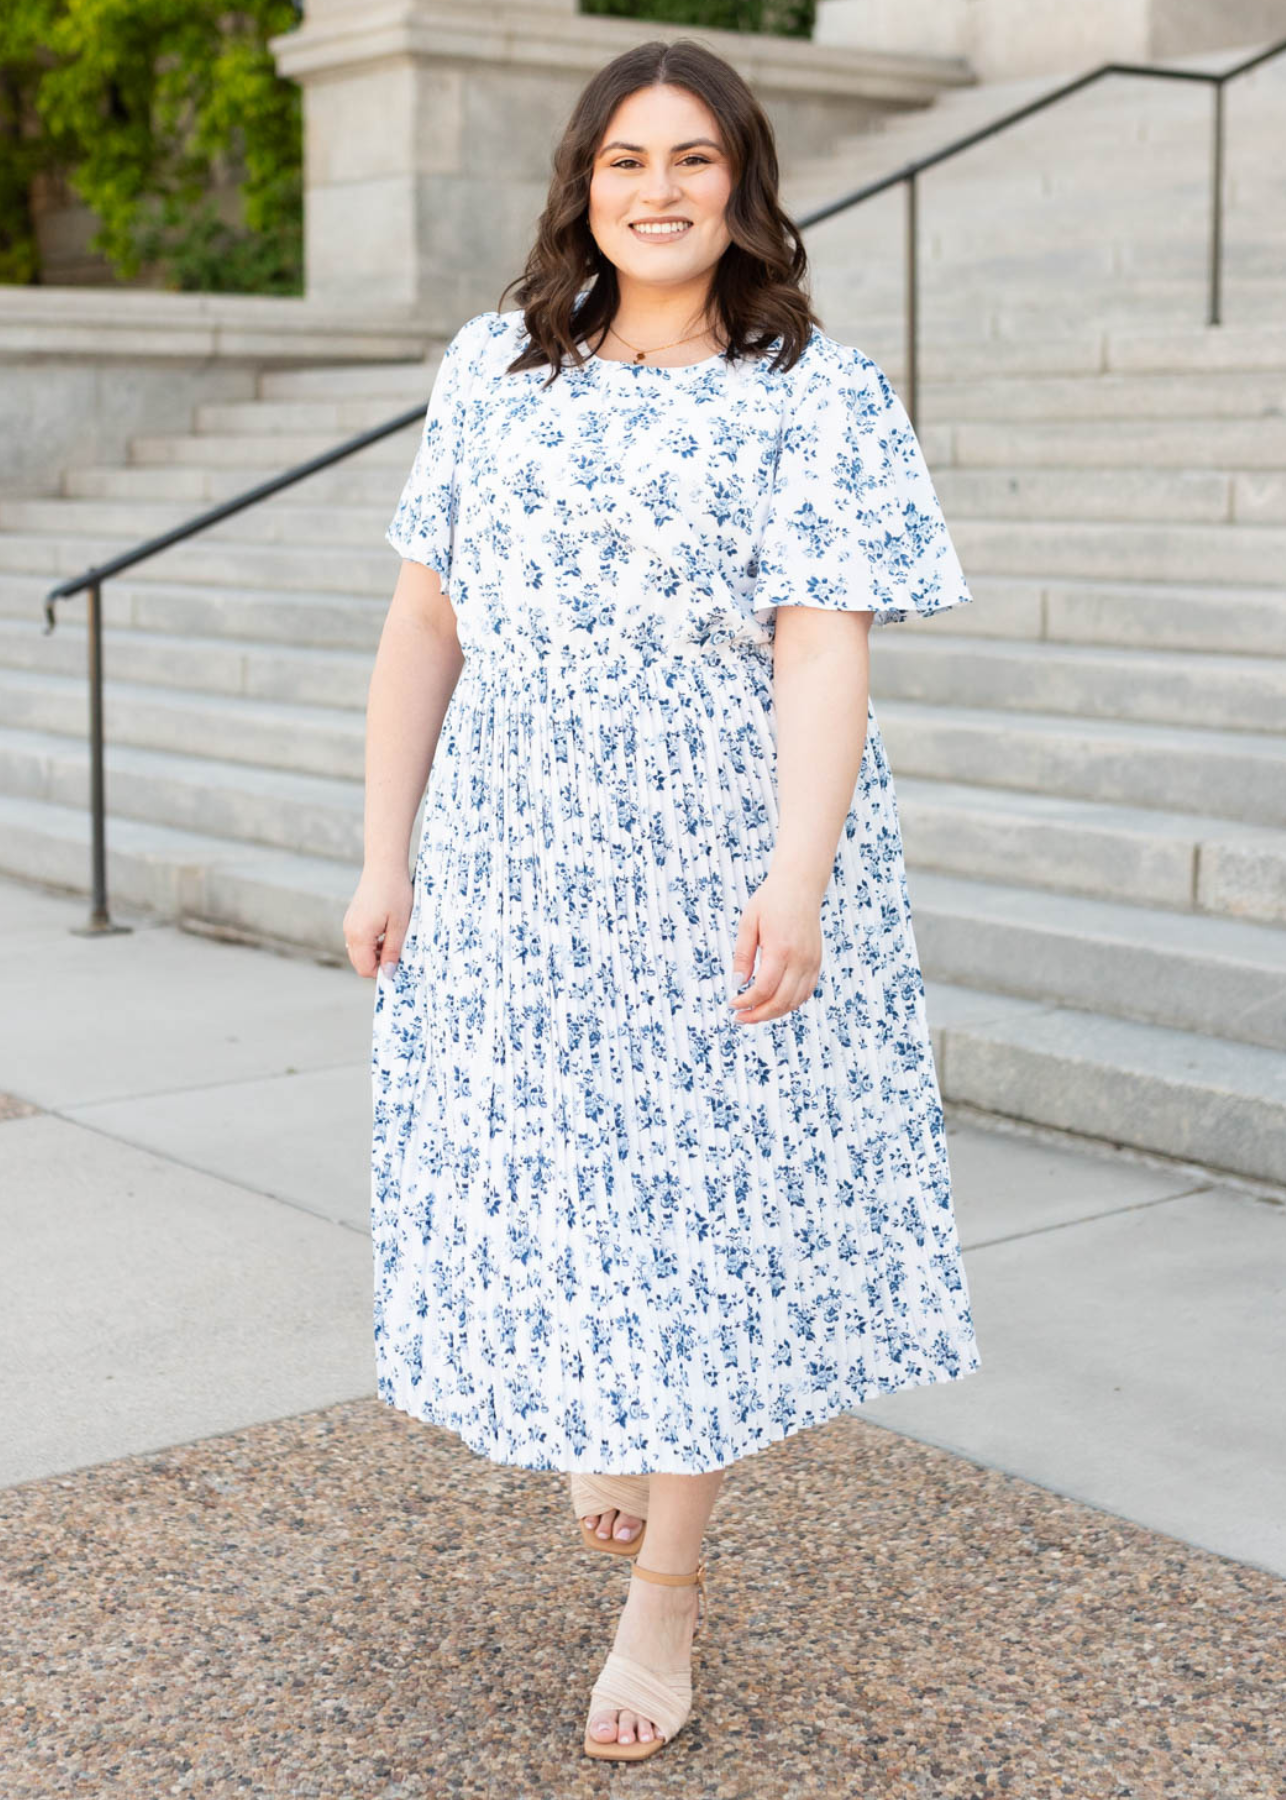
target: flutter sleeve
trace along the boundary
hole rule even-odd
[[[463,324],[447,344],[435,374],[417,452],[394,515],[385,534],[386,540],[402,557],[425,564],[437,572],[444,592],[449,592],[459,506],[459,482],[470,374],[485,313]]]
[[[860,350],[844,345],[842,359],[820,362],[803,383],[783,426],[770,506],[759,550],[751,603],[756,619],[766,624],[781,604],[873,612],[875,625],[899,623],[913,615],[929,615],[972,600],[920,446],[906,412],[883,370]]]

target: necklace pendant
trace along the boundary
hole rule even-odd
[[[644,363],[646,352],[641,350],[637,352],[634,360],[637,363]]]

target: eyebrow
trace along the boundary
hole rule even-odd
[[[721,149],[720,145],[708,138],[697,138],[671,146],[671,153],[675,153],[702,145],[706,145],[717,150]],[[609,150],[616,148],[639,153],[645,153],[645,146],[614,140],[602,147],[599,154],[604,154]]]

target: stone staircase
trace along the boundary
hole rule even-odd
[[[1153,292],[1098,297],[1081,317],[1036,330],[1036,300],[1010,295],[1003,320],[962,283],[926,338],[919,429],[977,604],[877,636],[871,690],[896,777],[913,908],[944,1097],[988,1111],[1283,1184],[1286,1168],[1286,326],[1244,320],[1212,331],[1174,318],[1152,319]],[[364,710],[371,661],[398,564],[382,537],[418,439],[415,425],[105,586],[109,889],[113,900],[342,958],[340,925],[360,864]],[[134,440],[128,466],[69,472],[58,498],[0,501],[0,868],[85,892],[89,848],[84,602],[61,602],[58,631],[42,634],[42,595],[54,581],[428,396],[433,363],[264,373],[255,401],[198,406],[190,433]],[[818,255],[815,294],[828,329],[876,355],[897,379],[897,349],[826,304],[829,263]],[[1275,212],[1255,250],[1247,212],[1236,227],[1248,249],[1238,311],[1269,287]],[[882,156],[906,133],[952,134],[951,109],[983,103],[975,91],[888,128]],[[830,194],[862,178],[830,172]]]
[[[398,565],[382,536],[419,440],[416,424],[104,584],[108,898],[341,957],[343,917],[361,861],[364,710],[371,665]],[[83,600],[60,601],[57,630],[43,635],[42,598],[49,585],[428,397],[436,361],[263,373],[256,401],[197,406],[191,433],[134,439],[128,467],[70,470],[59,498],[0,500],[0,867],[9,872],[84,891],[89,864],[86,648]]]
[[[1114,323],[1153,328],[1199,324],[1206,318],[1210,217],[1212,88],[1190,82],[1111,76],[921,174],[918,184],[922,373],[951,375],[964,365],[1039,369],[1065,336]],[[1228,325],[1282,322],[1286,253],[1286,55],[1233,80],[1225,89],[1223,320]],[[896,377],[902,373],[905,192],[900,186],[808,229],[814,297],[832,335],[863,346]],[[947,90],[931,107],[891,111],[873,128],[838,143],[831,154],[794,165],[783,180],[784,202],[795,217],[873,181],[1062,85],[1054,77]],[[1175,69],[1212,71],[1237,65],[1261,46],[1167,61]]]

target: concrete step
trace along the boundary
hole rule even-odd
[[[351,711],[364,710],[373,659],[368,651],[327,648],[307,643],[268,643],[224,637],[181,636],[136,629],[103,628],[103,658],[108,681],[230,695],[316,707],[333,707]],[[82,621],[64,617],[54,633],[46,635],[27,621],[0,619],[0,668],[86,679],[88,634]]]
[[[184,518],[263,483],[267,473],[263,467],[246,466],[225,468],[128,466],[111,468],[87,467],[68,470],[63,477],[63,495],[71,500],[131,501],[137,500],[180,503]],[[409,474],[417,443],[414,433],[397,435],[395,441],[405,443],[405,462],[376,464],[352,458],[315,472],[247,510],[350,505],[392,510],[399,495],[398,470]]]
[[[353,781],[363,779],[365,720],[360,712],[171,688],[108,679],[104,685],[104,735],[107,743],[165,751],[177,756],[198,756]],[[0,668],[0,716],[9,726],[87,741],[88,699],[86,677]]]
[[[361,872],[350,863],[304,856],[120,817],[109,817],[106,830],[107,901],[152,909],[165,918],[208,922],[239,931],[254,939],[306,948],[345,962],[342,922]],[[89,894],[91,827],[87,809],[71,808],[20,796],[0,796],[0,867],[5,873],[74,893]]]
[[[994,238],[1013,219],[1016,236],[1033,227],[1038,241],[1052,244],[1059,229],[1070,239],[1090,235],[1095,217],[1102,217],[1104,236],[1122,234],[1135,219],[1144,232],[1200,235],[1208,210],[1211,179],[1208,142],[1183,146],[1095,144],[1083,155],[1069,151],[1062,159],[1026,159],[1010,145],[1007,158],[967,153],[951,167],[940,164],[921,175],[920,215],[926,231],[942,232],[947,242],[969,251],[963,227],[975,223],[985,237]],[[794,166],[783,185],[783,204],[796,219],[904,168],[910,159],[887,153],[878,167],[865,173],[837,158],[830,167]],[[1259,166],[1245,165],[1225,179],[1224,220],[1242,225],[1250,241],[1274,235],[1281,188],[1268,145]],[[904,195],[883,191],[858,205],[870,209],[904,202]]]
[[[354,394],[341,398],[256,399],[238,402],[204,402],[194,409],[194,431],[199,436],[294,436],[316,433],[335,442],[380,424],[399,411],[418,404],[422,411],[428,404],[432,382],[421,370],[394,394]]]
[[[918,640],[944,632],[969,639],[1065,642],[1164,651],[1187,651],[1244,656],[1286,656],[1286,592],[1279,586],[1233,588],[1193,583],[1040,578],[1036,576],[1005,576],[978,571],[969,567],[969,581],[975,603],[942,619],[908,620],[897,635],[912,635]],[[891,633],[881,643],[893,643]]]
[[[422,361],[319,366],[308,368],[262,370],[258,376],[257,391],[263,400],[286,401],[321,399],[386,397],[391,401],[390,412],[396,411],[406,395],[405,404],[413,404],[417,394],[423,391],[427,397],[441,358],[444,342]]]
[[[952,635],[949,615],[935,632],[886,633],[872,662],[872,692],[877,697],[955,707],[977,707],[1125,722],[1142,722],[1281,735],[1286,749],[1286,661],[1207,653],[1128,650],[1052,642],[1001,643]]]
[[[1277,829],[1286,827],[1286,736],[1076,719],[1069,716],[941,706],[889,699],[874,704],[896,778],[903,775],[1223,818]]]
[[[1282,926],[1286,924],[1286,832],[1211,817],[1076,799],[1053,794],[985,789],[947,780],[931,781],[900,775],[897,781],[898,805],[907,865],[990,881],[1016,881],[1028,887]]]
[[[1265,1180],[1286,1181],[1286,1061],[1277,1050],[975,989],[930,978],[926,983],[926,1004],[943,1098],[994,1113]]]
[[[243,434],[231,435],[143,434],[131,439],[129,461],[134,467],[177,466],[212,472],[222,469],[245,468],[260,471],[259,480],[337,448],[346,434],[322,431],[309,434]],[[348,455],[343,466],[408,470],[419,437],[420,425],[413,423]],[[396,415],[396,405],[380,413],[380,421]]]
[[[163,578],[137,579],[130,571],[103,584],[104,631],[134,629],[181,637],[227,638],[319,649],[355,649],[373,656],[388,609],[388,591],[379,598],[343,594],[323,595],[310,590],[289,591],[249,585],[224,588]],[[0,571],[0,617],[33,627],[43,634],[43,599],[51,580],[27,574]],[[39,640],[47,647],[62,629],[84,625],[84,596],[73,596],[57,603],[57,632]]]
[[[135,583],[201,583],[225,589],[241,586],[390,597],[400,567],[396,553],[379,537],[366,550],[358,546],[333,546],[325,556],[309,557],[298,545],[248,544],[204,533],[181,541],[135,565],[129,574]],[[94,534],[67,539],[32,533],[0,532],[0,573],[23,574],[32,579],[33,595],[67,578],[122,553],[122,540]]]
[[[1061,481],[1074,470],[1132,471],[1151,479],[1164,471],[1217,472],[1232,482],[1244,471],[1262,480],[1286,470],[1286,419],[1277,416],[1251,420],[1157,421],[1100,423],[1089,418],[1058,423],[961,421],[950,426],[947,445],[938,459],[963,469],[1047,470]]]
[[[369,400],[376,397],[391,401],[389,412],[396,412],[402,403],[411,407],[421,391],[427,397],[447,342],[444,338],[421,362],[362,362],[320,365],[314,369],[260,369],[256,389],[261,400]]]
[[[223,521],[202,528],[203,538],[249,544],[366,545],[380,541],[401,493],[395,482],[384,479],[385,498],[376,503],[306,503],[301,490],[287,490],[267,501],[246,506]],[[0,531],[53,536],[66,539],[115,537],[125,546],[173,529],[206,508],[186,500],[26,498],[0,500]]]
[[[922,396],[922,417],[933,420],[946,419],[958,425],[971,420],[1080,421],[1120,420],[1132,426],[1145,419],[1180,420],[1187,429],[1196,419],[1281,419],[1286,412],[1286,371],[1200,370],[1182,374],[1115,373],[1034,377],[1025,381],[967,380],[927,385]]]
[[[1031,346],[1035,373],[1061,374],[1062,366],[1035,347],[1075,337],[1089,315],[1105,334],[1182,333],[1205,329],[1207,294],[1190,282],[1166,298],[1142,296],[1133,282],[1085,296],[1072,311],[1056,294],[1047,293],[1022,300],[1010,292],[1000,299],[993,288],[971,300],[959,291],[962,283],[946,279],[936,300],[923,295],[920,311],[921,370],[936,381],[954,378],[953,361],[967,378],[991,379],[1009,363],[1018,374]],[[901,291],[877,294],[823,268],[815,271],[815,307],[828,333],[838,341],[861,346],[900,381],[905,380],[905,321]],[[1271,328],[1281,315],[1280,282],[1225,286],[1223,317],[1243,332]],[[871,256],[889,257],[888,245],[872,245]],[[987,353],[969,366],[976,346]],[[1072,373],[1080,369],[1080,360],[1066,365]],[[1203,365],[1194,361],[1189,372],[1196,373]]]
[[[925,976],[1240,1042],[1286,1050],[1286,931],[1270,925],[1060,893],[921,869],[909,883],[916,937]]]
[[[1219,523],[1243,517],[1254,496],[1239,486],[1244,477],[1217,470],[1155,470],[1137,466],[1105,469],[1008,467],[981,469],[962,467],[934,468],[937,492],[948,517],[1009,518],[1041,521],[1098,519],[1123,522],[1185,521]]]
[[[363,793],[361,783],[166,751],[108,742],[104,750],[105,784],[108,796],[109,832],[121,821],[140,822],[244,845],[253,844],[359,865],[363,856]],[[89,760],[86,743],[47,732],[0,727],[0,794],[87,812],[90,805]]]
[[[972,573],[1170,582],[1212,581],[1227,584],[1270,585],[1286,566],[1286,529],[1264,524],[1206,524],[1060,521],[988,520],[959,517],[952,522],[952,535],[965,569]]]

